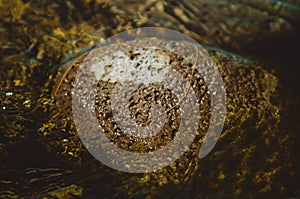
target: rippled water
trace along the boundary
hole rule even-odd
[[[148,0],[144,2],[119,0],[113,1],[97,0],[67,1],[4,0],[0,2],[1,23],[0,108],[0,198],[41,198],[45,196],[52,198],[159,198],[215,198],[300,197],[300,192],[298,147],[300,130],[297,117],[299,110],[299,73],[298,54],[300,50],[299,24],[300,18],[300,1],[296,0],[275,1],[269,0],[228,0],[158,1]],[[253,122],[249,121],[231,133],[235,136],[225,136],[208,159],[191,161],[191,168],[195,167],[195,171],[188,180],[177,181],[161,172],[145,175],[136,175],[117,172],[100,164],[87,153],[75,154],[64,147],[80,147],[72,143],[72,137],[77,134],[68,134],[71,125],[63,120],[54,127],[49,122],[49,116],[53,117],[55,107],[50,99],[58,70],[66,63],[99,43],[106,38],[122,31],[143,26],[154,26],[174,29],[186,34],[211,49],[215,49],[222,54],[233,53],[251,59],[269,71],[273,71],[279,82],[278,95],[273,98],[280,108],[278,134],[270,140],[271,144],[266,147],[262,144],[262,132],[253,130]],[[255,155],[251,156],[252,147],[256,147]],[[272,154],[268,160],[263,159],[268,153]],[[241,120],[242,116],[237,115],[235,122]],[[65,146],[63,140],[71,140]],[[61,138],[61,132],[68,132]],[[233,144],[237,139],[240,144]]]

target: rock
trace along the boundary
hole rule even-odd
[[[47,197],[52,198],[78,197],[93,198],[105,197],[124,198],[155,198],[163,196],[168,198],[237,197],[299,197],[299,178],[297,173],[300,164],[297,156],[299,135],[298,121],[293,118],[298,107],[299,98],[294,91],[298,87],[292,73],[288,73],[288,64],[297,50],[297,45],[299,17],[299,3],[291,0],[281,1],[239,1],[153,1],[124,3],[125,1],[90,1],[85,0],[77,2],[65,1],[28,1],[17,0],[1,2],[1,32],[0,111],[0,164],[1,168],[0,187],[0,197],[9,198]],[[224,130],[219,141],[213,151],[204,159],[197,159],[198,151],[202,135],[197,136],[189,151],[178,160],[166,168],[147,174],[132,174],[122,173],[106,167],[90,156],[78,138],[73,121],[69,104],[70,100],[68,96],[61,96],[63,87],[69,90],[72,76],[77,67],[71,68],[60,87],[58,95],[52,96],[55,86],[61,78],[60,73],[64,73],[68,68],[62,65],[84,53],[110,36],[137,26],[156,26],[170,28],[183,32],[203,44],[220,69],[226,86],[228,106],[228,113]],[[259,62],[251,49],[264,49],[260,51],[262,58],[280,59],[283,66],[280,70],[271,64]],[[252,62],[237,55],[247,52],[253,55]],[[278,56],[271,53],[281,50]],[[234,55],[220,48],[235,52]],[[275,74],[270,68],[277,69]]]

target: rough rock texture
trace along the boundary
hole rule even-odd
[[[264,148],[272,148],[271,143],[277,142],[273,139],[281,135],[278,129],[278,124],[280,120],[279,113],[279,107],[271,100],[276,96],[277,78],[272,74],[264,70],[259,66],[244,59],[237,59],[232,54],[225,55],[215,50],[207,49],[211,56],[217,64],[224,81],[225,87],[227,94],[227,106],[228,112],[225,127],[220,140],[217,145],[218,150],[211,152],[213,153],[203,160],[199,160],[197,156],[203,135],[207,127],[209,120],[209,96],[201,78],[193,80],[195,87],[194,89],[199,92],[198,97],[203,100],[203,105],[201,111],[202,115],[199,134],[188,152],[172,165],[153,173],[146,174],[143,178],[150,187],[159,185],[164,186],[175,183],[189,183],[191,179],[196,178],[206,174],[199,172],[205,168],[205,164],[216,164],[218,168],[204,172],[217,177],[220,182],[214,185],[220,186],[225,177],[234,180],[230,186],[238,186],[230,191],[239,190],[242,194],[243,190],[243,186],[261,187],[261,191],[264,192],[270,189],[271,180],[277,172],[287,165],[278,167],[277,163],[270,161],[278,156],[277,148],[261,154],[260,150]],[[80,65],[86,55],[85,54],[71,65],[72,68],[66,72],[61,71],[62,74],[67,74],[58,77],[59,84],[55,87],[55,104],[57,105],[52,107],[50,121],[45,125],[49,128],[43,128],[41,132],[44,135],[50,150],[69,160],[73,160],[82,164],[87,164],[82,159],[86,150],[82,145],[76,132],[72,117],[71,100],[71,90],[77,69]],[[109,138],[120,146],[126,149],[135,151],[134,147],[146,152],[151,147],[161,147],[161,143],[154,140],[154,144],[146,146],[139,144],[140,140],[126,136],[117,138],[115,137],[119,130],[114,130],[109,117],[104,117],[100,115],[98,119],[105,122],[108,129],[106,133]],[[111,115],[109,99],[112,87],[108,84],[104,82],[100,82],[99,92],[104,93],[105,99],[102,103],[109,103],[105,105],[100,103],[100,107],[105,115]],[[251,159],[260,158],[270,162],[268,168],[275,173],[261,173],[261,168],[251,168]],[[238,162],[230,163],[223,160],[223,156],[228,152],[232,155],[234,160],[239,160]],[[179,66],[183,71],[186,66],[191,75],[191,64]],[[170,59],[180,65],[181,63],[176,56]],[[111,47],[111,52],[115,52],[118,48]],[[166,131],[167,135],[172,136],[172,131]],[[252,143],[247,140],[260,139]],[[226,168],[226,164],[230,164],[232,169]],[[157,41],[155,39],[152,44],[155,45]],[[59,81],[62,76],[64,77],[62,82]],[[168,141],[168,136],[162,140]],[[184,49],[179,42],[178,46]],[[133,41],[137,43],[143,41]],[[217,173],[213,170],[218,169]],[[135,145],[131,142],[137,142]],[[108,128],[112,125],[112,129]],[[245,141],[247,144],[245,149]]]

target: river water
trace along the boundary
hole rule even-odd
[[[1,39],[0,94],[0,198],[160,198],[300,198],[299,154],[300,130],[298,122],[299,104],[299,65],[298,60],[300,49],[300,1],[296,0],[206,0],[162,1],[148,0],[143,2],[131,0],[125,1],[87,0],[73,1],[1,0],[0,5]],[[188,178],[179,179],[168,176],[168,170],[146,175],[121,173],[104,166],[86,152],[70,151],[65,147],[81,148],[71,141],[76,133],[69,133],[71,126],[68,119],[62,119],[60,123],[51,123],[55,113],[55,103],[51,99],[58,72],[68,62],[100,43],[107,38],[120,32],[134,28],[147,26],[162,27],[176,30],[221,53],[231,52],[251,60],[274,75],[278,80],[277,94],[273,98],[278,110],[265,124],[271,137],[266,136],[262,130],[253,128],[255,115],[238,128],[234,128],[229,136],[223,139],[209,158],[203,160],[193,159],[185,169]],[[243,117],[237,114],[234,121],[238,124]],[[236,139],[241,143],[235,144]]]

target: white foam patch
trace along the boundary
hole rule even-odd
[[[159,54],[155,48],[143,49],[140,48],[130,53],[135,55],[132,60],[129,53],[128,54],[123,51],[116,51],[113,55],[105,56],[92,60],[92,64],[91,69],[95,74],[97,79],[99,79],[113,83],[117,82],[122,83],[126,81],[132,81],[138,84],[142,83],[147,85],[151,83],[157,82],[161,82],[168,77],[168,65],[170,58],[165,54]]]

